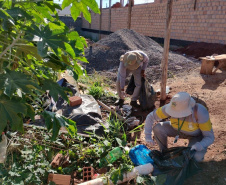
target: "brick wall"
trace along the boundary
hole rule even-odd
[[[226,0],[197,0],[196,9],[194,11],[194,0],[174,0],[173,7],[171,37],[173,39],[192,41],[200,42],[200,41],[212,43],[217,43],[226,44]],[[152,3],[140,5],[135,5],[132,9],[131,25],[131,29],[136,31],[147,36],[163,38],[164,36],[165,25],[166,9],[166,4],[167,0],[156,0],[155,3]],[[127,28],[128,12],[127,6],[122,8],[111,8],[111,31],[113,32],[119,29]],[[83,19],[83,28],[89,28],[99,30],[99,19],[100,15],[92,13],[92,19],[91,28],[87,22],[87,21]],[[102,29],[100,30],[108,31],[109,25],[109,9],[102,9]]]

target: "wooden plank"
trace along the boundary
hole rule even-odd
[[[102,106],[102,107],[116,116],[119,120],[124,121],[126,120],[114,110],[109,107],[102,102],[98,100],[97,99],[98,104]]]
[[[212,71],[214,66],[214,61],[211,61],[204,59],[202,61],[200,72],[200,74],[212,75]]]
[[[166,99],[166,84],[167,80],[168,62],[169,50],[170,38],[172,14],[173,0],[168,0],[167,4],[166,19],[165,37],[164,41],[164,45],[163,58],[161,62],[162,75],[161,76],[161,90],[160,99],[161,101],[165,101]]]
[[[218,55],[211,57],[213,58],[203,57],[199,57],[199,59],[203,59],[213,61],[219,60],[223,60],[226,59],[226,54],[221,54],[223,55]]]

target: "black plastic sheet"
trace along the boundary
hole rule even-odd
[[[188,147],[174,147],[166,150],[162,152],[156,150],[152,150],[150,154],[150,155],[154,162],[154,170],[152,174],[154,176],[159,176],[165,174],[166,176],[164,181],[166,181],[161,185],[182,185],[186,179],[197,173],[197,172],[201,170],[197,162],[194,158],[195,151],[193,150],[189,150],[192,148]]]
[[[156,94],[153,87],[151,85],[146,79],[142,77],[142,82],[140,94],[139,100],[141,107],[142,110],[148,110],[152,108],[154,108],[155,104],[156,96]]]

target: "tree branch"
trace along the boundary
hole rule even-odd
[[[0,58],[1,60],[2,56],[6,54],[8,50],[10,50],[20,38],[20,37],[22,34],[21,32],[15,40],[13,40],[13,42],[0,54]]]

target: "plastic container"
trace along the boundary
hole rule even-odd
[[[123,156],[123,151],[119,148],[121,147],[117,147],[115,148],[108,153],[105,157],[100,160],[100,162],[99,166],[101,167],[106,166],[110,163],[112,163],[118,159],[121,158],[122,154]]]
[[[151,150],[150,150],[144,145],[138,145],[136,146],[130,150],[129,155],[130,159],[131,159],[135,166],[143,165],[149,163],[153,164],[154,162],[150,156],[149,153],[150,155]]]
[[[4,162],[6,158],[7,144],[7,138],[5,134],[3,132],[2,137],[2,141],[0,143],[0,163],[4,163]]]

